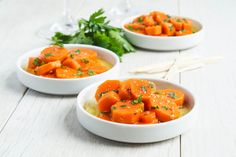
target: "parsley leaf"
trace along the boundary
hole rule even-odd
[[[33,65],[38,66],[40,65],[40,61],[42,61],[38,58],[35,58],[33,62]]]

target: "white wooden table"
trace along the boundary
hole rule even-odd
[[[44,40],[37,37],[35,33],[41,26],[57,19],[61,13],[62,7],[62,2],[57,0],[40,0],[36,1],[28,0],[0,0],[0,157],[46,157],[59,157],[63,156],[82,157],[102,156],[104,157],[119,156],[125,156],[142,157],[146,156],[177,157],[220,157],[224,156],[231,157],[236,156],[236,55],[235,47],[236,45],[236,0],[230,0],[148,0],[150,1],[140,0],[136,1],[135,8],[142,10],[161,10],[171,14],[178,15],[187,16],[198,19],[203,22],[206,29],[206,34],[205,41],[199,46],[189,50],[169,53],[155,52],[143,50],[139,50],[135,53],[125,55],[123,61],[120,75],[123,76],[129,75],[128,68],[154,63],[166,59],[173,58],[179,53],[193,54],[203,56],[221,55],[225,57],[221,63],[209,66],[203,69],[184,73],[181,73],[172,80],[190,88],[197,95],[199,108],[198,117],[198,121],[190,131],[173,139],[161,142],[149,144],[127,144],[110,141],[96,136],[90,133],[81,126],[76,119],[75,110],[75,96],[54,96],[39,93],[25,87],[17,80],[15,70],[15,64],[18,57],[28,50],[48,44]],[[72,11],[73,15],[77,18],[82,17],[87,17],[94,11],[102,7],[109,8],[109,6],[116,5],[119,1],[99,0],[94,1],[88,0],[81,4],[79,0],[73,2]],[[155,77],[154,74],[149,77]]]

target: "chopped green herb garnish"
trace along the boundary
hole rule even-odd
[[[74,58],[74,54],[70,54],[70,58],[74,59],[72,58]]]
[[[86,58],[84,58],[80,60],[82,62],[86,64],[90,63],[88,62],[90,61]]]
[[[40,65],[42,65],[46,64],[45,60],[44,62],[43,60]]]
[[[126,106],[128,105],[122,105],[119,107],[124,108],[128,107]]]
[[[150,88],[154,88],[154,84],[151,82],[149,82],[149,86]]]
[[[142,95],[139,96],[139,97],[131,102],[132,105],[138,104],[142,102]]]
[[[159,109],[159,107],[157,106],[152,106],[151,109]]]
[[[138,20],[139,24],[140,23],[143,21],[142,17],[139,17]]]
[[[47,57],[54,56],[50,53],[43,54],[45,55],[43,56]]]
[[[99,99],[100,98],[109,91],[104,91],[98,94]]]
[[[93,76],[95,74],[93,70],[88,70],[88,74],[89,76]]]
[[[147,92],[147,90],[145,86],[141,86],[141,89],[143,92]]]
[[[182,32],[186,32],[186,30],[184,29],[182,30],[180,31]]]
[[[118,108],[116,106],[111,106],[113,107],[110,109],[115,110]]]
[[[181,20],[179,19],[175,20],[178,22],[181,22]]]
[[[42,61],[38,58],[35,58],[33,62],[33,63],[35,66],[39,66],[40,65],[40,61]]]
[[[178,98],[177,97],[176,93],[174,92],[170,92],[169,94],[168,92],[168,97],[170,97],[174,99]]]
[[[162,106],[163,109],[168,110],[168,107],[166,106]]]
[[[76,53],[80,54],[81,52],[79,49],[75,51]]]
[[[83,73],[83,71],[82,73],[79,69],[75,75],[77,76],[81,76]]]
[[[132,28],[129,24],[128,27],[128,29],[131,30],[133,30],[133,26]]]
[[[169,28],[170,28],[170,31],[172,31],[174,27],[173,26],[172,24]]]

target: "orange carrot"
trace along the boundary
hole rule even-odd
[[[53,61],[55,62],[50,62],[46,64],[40,66],[35,69],[35,73],[38,75],[44,75],[56,69],[57,68],[61,67],[61,62],[59,61]]]
[[[67,66],[73,69],[79,70],[77,69],[81,68],[80,64],[73,59],[72,58],[68,58],[66,59],[61,63],[65,66]]]
[[[162,27],[159,25],[155,25],[157,26],[150,26],[145,28],[145,31],[147,35],[151,35],[156,36],[161,34],[162,32]]]
[[[111,113],[112,121],[116,122],[121,123],[133,124],[138,123],[139,119],[140,113],[143,112],[143,108],[144,104],[143,103],[133,104],[132,101],[121,101],[119,102],[118,102],[111,107]]]
[[[141,96],[142,96],[142,99],[144,102],[149,99],[150,95],[155,92],[156,88],[155,90],[155,84],[152,82],[147,80],[133,79],[131,82],[131,92],[134,97],[137,98]]]
[[[114,91],[118,92],[120,85],[120,81],[118,80],[108,80],[102,83],[102,84],[98,86],[95,96],[95,97],[97,101],[106,93],[110,91]]]
[[[141,124],[150,124],[157,123],[158,122],[158,118],[157,120],[155,112],[150,111],[146,111],[140,114],[140,120],[139,120]]]
[[[106,93],[99,99],[98,104],[98,109],[102,112],[110,112],[111,110],[111,106],[115,104],[116,102],[120,101],[120,97],[119,96],[116,92],[112,91],[110,91]]]
[[[122,82],[121,83],[119,91],[119,95],[122,100],[130,100],[134,97],[133,96],[131,92],[131,81],[133,80],[130,79],[128,80],[126,80]]]
[[[169,35],[167,36],[171,36],[175,35],[175,28],[172,23],[171,23],[166,22],[162,23],[162,29],[163,33]]]
[[[45,48],[41,53],[41,54],[43,61],[48,62],[57,61],[57,60],[61,61],[65,59],[66,58],[68,54],[68,50],[65,48],[57,46],[52,46]]]
[[[161,90],[160,93],[163,95],[165,95],[170,98],[173,99],[178,106],[182,106],[183,105],[185,96],[183,92],[179,90],[173,89],[163,89],[165,90]]]
[[[78,71],[74,69],[67,67],[63,67],[61,68],[57,68],[56,71],[56,77],[59,78],[75,78],[80,77],[81,74],[80,71]]]
[[[145,16],[143,22],[144,25],[147,26],[154,26],[155,25],[155,21],[153,20],[152,16]]]
[[[156,94],[152,94],[148,100],[145,107],[149,110],[153,111],[155,112],[157,117],[161,122],[170,121],[170,120],[178,118],[180,115],[180,111],[179,113],[178,107],[174,101],[173,99],[166,97],[168,96]]]

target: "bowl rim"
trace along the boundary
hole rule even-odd
[[[196,105],[197,103],[196,98],[191,91],[190,91],[185,87],[183,85],[179,85],[171,81],[163,80],[165,79],[160,79],[144,77],[127,77],[123,78],[117,78],[120,80],[124,80],[132,78],[142,79],[146,79],[152,81],[156,81],[156,82],[160,81],[161,82],[170,84],[184,90],[191,96],[193,100],[193,104],[191,110],[183,116],[179,118],[169,121],[160,123],[150,124],[128,124],[115,122],[104,120],[93,115],[87,112],[84,108],[84,104],[80,105],[80,99],[84,97],[81,97],[89,90],[95,86],[99,85],[101,83],[105,81],[103,81],[97,82],[90,85],[83,89],[78,95],[76,101],[76,110],[80,110],[87,116],[101,123],[103,123],[109,125],[123,127],[139,128],[154,127],[162,127],[168,125],[172,125],[185,119],[187,119],[192,115],[196,112]]]
[[[141,13],[143,14],[139,14],[137,15],[131,16],[122,21],[122,26],[121,26],[124,31],[129,33],[133,35],[135,35],[139,37],[153,39],[161,39],[165,40],[176,39],[184,38],[188,37],[195,36],[203,32],[205,29],[202,23],[197,20],[187,17],[183,16],[169,15],[175,17],[179,17],[189,19],[199,24],[200,25],[200,29],[196,32],[195,33],[181,36],[155,36],[139,34],[129,30],[128,29],[124,27],[124,25],[130,22],[134,19],[140,16],[147,14],[150,14],[148,13]]]
[[[64,46],[65,48],[70,47],[76,47],[91,48],[97,49],[101,51],[101,53],[106,53],[113,57],[115,60],[115,64],[108,70],[102,73],[95,75],[87,77],[79,78],[65,78],[61,79],[57,78],[49,78],[36,75],[34,75],[26,71],[22,66],[22,62],[25,58],[31,54],[35,53],[35,51],[39,51],[49,46],[45,46],[33,49],[30,50],[25,53],[18,58],[17,61],[16,65],[18,70],[27,75],[34,78],[39,79],[45,80],[60,81],[76,81],[90,79],[94,79],[98,77],[100,77],[105,74],[109,73],[113,70],[119,66],[120,62],[119,58],[115,53],[110,50],[100,47],[92,45],[80,44],[64,44]]]

